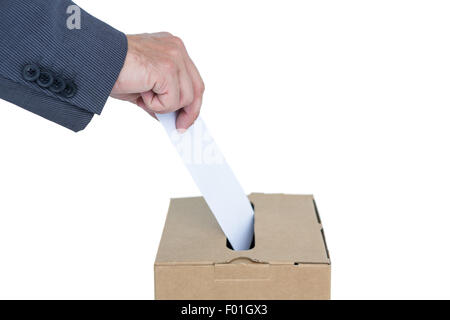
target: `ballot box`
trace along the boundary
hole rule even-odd
[[[313,196],[307,195],[267,194],[257,193],[249,196],[255,212],[254,231],[254,242],[251,249],[243,251],[235,251],[231,247],[210,209],[202,197],[180,198],[171,200],[154,268],[155,298],[163,300],[212,300],[309,299],[330,299],[331,264],[321,220]]]

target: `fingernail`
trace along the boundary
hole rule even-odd
[[[177,131],[179,134],[183,134],[188,130],[183,128],[182,128],[178,128]]]

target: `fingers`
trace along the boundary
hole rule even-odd
[[[190,58],[182,41],[169,33],[164,33],[128,36],[129,48],[126,61],[110,96],[134,102],[151,114],[173,112],[179,110],[179,114],[177,118],[177,128],[186,129],[193,124],[199,114],[202,103],[204,84],[198,71]]]
[[[195,99],[193,103],[186,107],[180,110],[177,116],[176,122],[176,126],[177,130],[184,131],[188,129],[195,121],[198,117],[200,112],[200,110],[202,103],[202,97],[200,97]]]
[[[158,120],[155,113],[149,110],[145,104],[142,98],[143,97],[139,97],[137,98],[135,103],[140,107],[146,111],[154,118],[157,120]]]
[[[180,111],[177,117],[176,127],[180,130],[187,130],[195,121],[198,118],[202,104],[203,95],[205,88],[204,83],[202,79],[198,70],[190,58],[187,56],[188,60],[186,66],[188,70],[192,80],[193,91],[194,95],[192,103],[188,104],[182,109]]]
[[[141,95],[146,106],[150,111],[157,113],[166,113],[178,110],[193,103],[194,99],[194,90],[191,76],[186,66],[185,60],[188,58],[185,52],[184,47],[181,42],[176,41],[169,46],[168,52],[169,56],[162,60],[157,69],[161,72],[156,72],[152,79],[149,79],[149,83],[154,82],[151,90],[143,93]]]
[[[185,67],[183,67],[179,74],[172,76],[166,75],[168,78],[165,83],[160,85],[158,81],[154,88],[150,91],[142,93],[141,96],[146,107],[151,111],[157,113],[167,113],[175,111],[193,103],[194,95],[193,83]]]
[[[150,91],[145,92],[141,94],[142,99],[147,109],[152,112],[157,113],[167,113],[180,109],[180,97],[181,95],[179,78],[177,70],[173,68],[169,68],[171,69],[167,71],[155,81],[155,83]]]
[[[192,79],[186,68],[184,62],[179,75],[180,83],[180,107],[184,107],[189,105],[193,102],[194,98],[194,91]]]

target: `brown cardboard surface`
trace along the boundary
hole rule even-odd
[[[322,227],[312,195],[262,194],[258,193],[249,195],[250,200],[255,206],[255,248],[245,251],[234,251],[226,247],[226,239],[209,208],[202,197],[172,199],[170,205],[166,223],[155,263],[155,298],[160,299],[328,299],[330,295],[330,262],[323,234]]]

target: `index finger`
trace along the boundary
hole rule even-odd
[[[176,125],[177,129],[181,129],[185,130],[189,128],[195,121],[198,118],[202,104],[203,95],[205,88],[204,83],[197,68],[190,58],[187,57],[186,67],[192,79],[194,93],[194,97],[193,102],[189,105],[181,109],[177,117]]]

